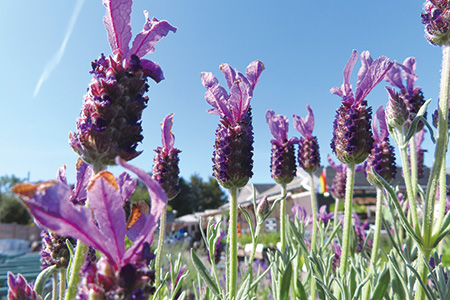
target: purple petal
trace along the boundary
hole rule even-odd
[[[375,115],[372,121],[372,127],[373,135],[375,142],[380,142],[384,140],[388,135],[387,127],[385,119],[385,112],[383,106],[381,105],[377,110]],[[379,125],[378,127],[377,125],[377,121]]]
[[[356,87],[357,85],[357,88],[360,84],[361,80],[363,80],[367,73],[370,67],[370,66],[373,62],[373,60],[371,56],[370,55],[369,51],[363,51],[360,56],[361,60],[361,66],[358,72],[357,81]]]
[[[121,261],[125,250],[125,245],[124,241],[126,233],[125,213],[123,207],[123,202],[120,189],[115,179],[114,175],[107,171],[102,171],[93,178],[88,188],[88,200],[91,208],[93,209],[96,220],[100,230],[104,236],[105,242],[108,246],[109,253],[114,259],[114,261]]]
[[[342,167],[339,165],[335,163],[330,155],[328,155],[327,158],[328,162],[332,168],[338,172],[342,172]]]
[[[225,89],[219,85],[217,78],[210,72],[202,72],[201,75],[202,84],[206,87],[207,91],[205,93],[205,98],[206,102],[215,108],[208,110],[208,113],[216,114],[224,118],[232,119],[232,116],[226,104],[226,102],[229,96]]]
[[[407,57],[401,66],[403,71],[403,75],[406,81],[407,85],[407,89],[408,91],[412,91],[414,89],[414,85],[418,77],[415,73],[416,63],[416,59],[413,57]]]
[[[156,180],[152,179],[150,175],[144,171],[134,166],[128,164],[118,156],[116,159],[116,163],[136,174],[141,181],[147,186],[151,201],[151,211],[141,231],[140,236],[127,251],[125,254],[124,261],[126,263],[132,260],[137,259],[142,250],[142,246],[146,241],[151,245],[154,230],[156,229],[158,221],[162,213],[166,208],[167,199],[166,195]]]
[[[164,80],[164,77],[163,72],[161,68],[158,64],[146,59],[141,59],[139,64],[143,67],[143,71],[146,76],[148,76],[158,83],[163,80]]]
[[[167,21],[160,21],[155,18],[151,20],[150,19],[147,11],[143,11],[146,18],[146,22],[142,31],[135,37],[129,56],[133,54],[137,55],[140,58],[144,57],[146,54],[154,52],[154,45],[171,31],[175,33],[177,29],[169,24]]]
[[[67,167],[67,165],[64,165],[58,169],[57,176],[56,176],[58,181],[67,185],[67,180],[66,176],[65,171]]]
[[[392,85],[397,87],[401,89],[403,89],[405,88],[402,81],[401,70],[399,67],[398,63],[394,64],[392,68],[386,73],[385,80],[391,84]]]
[[[103,0],[103,5],[107,8],[106,13],[103,19],[109,41],[113,54],[116,55],[120,52],[122,53],[123,57],[127,57],[129,49],[129,44],[132,35],[131,32],[130,18],[132,2],[131,0],[118,0],[114,1],[110,0]]]
[[[354,102],[353,93],[350,82],[351,73],[358,58],[358,52],[354,49],[351,56],[343,70],[344,80],[344,81],[341,87],[334,87],[330,89],[330,93],[337,95],[343,98],[344,102],[352,104]]]
[[[76,177],[77,181],[71,195],[70,200],[75,203],[84,203],[87,197],[87,187],[93,174],[93,171],[91,166],[83,161],[80,157],[77,161],[76,168],[77,172]]]
[[[117,178],[117,183],[119,186],[121,193],[122,201],[124,202],[128,200],[131,195],[135,191],[135,187],[137,182],[135,178],[134,180],[128,173],[124,172],[122,172]]]
[[[27,206],[32,214],[37,224],[41,227],[49,229],[57,233],[62,236],[70,236],[81,241],[87,245],[92,247],[102,252],[114,262],[119,263],[109,252],[109,246],[105,244],[105,238],[96,225],[93,218],[92,210],[86,206],[74,205],[69,201],[70,193],[70,187],[60,182],[51,181],[34,184],[27,183],[16,185],[13,190]]]
[[[369,68],[365,74],[364,78],[361,78],[357,87],[355,94],[356,103],[361,103],[367,95],[385,76],[388,70],[392,67],[393,63],[386,57],[383,56],[378,58],[371,64]]]
[[[294,127],[305,137],[311,137],[313,132],[314,124],[315,121],[313,112],[310,106],[311,105],[307,105],[308,114],[305,119],[294,114],[293,116],[294,118]]]
[[[173,123],[173,118],[174,114],[172,113],[168,115],[167,115],[164,120],[161,124],[162,134],[162,144],[165,149],[169,152],[169,151],[173,150],[174,142],[175,139],[173,134],[172,134],[171,130]]]
[[[259,79],[262,72],[265,68],[264,64],[261,61],[257,60],[253,62],[252,62],[247,66],[246,71],[246,76],[248,80],[250,83],[252,90],[254,89]]]
[[[241,120],[247,111],[250,104],[250,99],[251,101],[253,91],[248,81],[242,74],[238,72],[236,80],[233,84],[230,89],[230,97],[228,100],[229,109],[231,110],[231,116],[232,114],[231,123],[235,124]]]
[[[228,64],[224,63],[220,66],[220,69],[224,74],[229,90],[230,89],[236,79],[236,73]]]
[[[275,139],[279,144],[283,144],[287,140],[288,126],[288,119],[284,116],[275,114],[273,110],[268,110],[266,114],[266,121],[269,126],[271,132]]]

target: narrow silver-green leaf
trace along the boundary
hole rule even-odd
[[[47,268],[40,272],[41,273],[37,276],[34,287],[36,293],[42,297],[43,297],[43,293],[45,284],[47,280],[56,270],[56,265],[54,265]]]
[[[386,267],[383,272],[378,281],[375,287],[371,300],[382,300],[386,294],[387,291],[390,285],[390,273]]]
[[[191,249],[191,259],[195,268],[204,282],[219,299],[220,297],[220,290],[218,286],[216,284],[206,268],[203,263],[197,255],[193,249]]]

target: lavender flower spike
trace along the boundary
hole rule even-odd
[[[173,147],[175,138],[171,131],[173,123],[173,118],[174,114],[173,113],[166,116],[164,120],[161,124],[162,134],[162,147],[155,148],[156,156],[154,157],[153,174],[153,178],[158,181],[165,192],[169,200],[175,198],[180,191],[179,182],[179,169],[178,164],[179,160],[178,155],[181,151]]]
[[[424,12],[421,16],[422,18],[422,22],[425,26],[425,35],[427,39],[431,44],[436,45],[441,45],[445,44],[449,42],[450,32],[450,1],[446,0],[427,0],[424,5]]]
[[[411,121],[415,118],[421,107],[425,102],[424,96],[420,87],[414,87],[415,83],[418,78],[417,74],[415,73],[416,63],[416,59],[413,57],[407,57],[402,65],[398,63],[387,72],[385,79],[392,85],[400,89],[400,93],[396,95],[394,92],[388,89],[390,95],[391,101],[395,101],[399,97],[403,100],[409,113],[409,119],[406,126],[409,128]],[[417,132],[423,128],[424,124],[423,122],[418,122]],[[402,77],[405,79],[406,85],[402,83]],[[398,114],[405,114],[407,113],[399,111]],[[401,106],[396,110],[404,110]],[[390,117],[390,113],[386,114]],[[424,115],[426,119],[426,112]]]
[[[102,0],[106,10],[104,22],[112,52],[114,57],[102,55],[98,59],[91,63],[93,78],[87,93],[84,98],[83,107],[77,123],[77,132],[69,134],[69,144],[87,163],[92,164],[97,171],[102,170],[105,166],[114,164],[116,155],[128,161],[142,153],[136,150],[137,146],[143,139],[141,121],[142,110],[147,106],[148,97],[144,95],[148,88],[147,79],[149,77],[158,82],[164,79],[161,68],[155,63],[142,57],[154,51],[154,45],[171,31],[175,32],[176,28],[171,26],[167,21],[159,21],[154,18],[150,20],[148,13],[144,11],[146,18],[143,30],[136,36],[130,50],[131,32],[130,19],[132,0]]]
[[[69,186],[63,182],[50,181],[33,184],[27,183],[16,185],[13,189],[29,209],[35,220],[41,227],[51,230],[62,236],[70,236],[103,253],[102,259],[96,264],[92,263],[86,267],[80,292],[86,298],[96,295],[108,294],[122,296],[114,299],[131,299],[134,294],[148,297],[154,291],[152,273],[147,267],[152,256],[150,252],[150,245],[153,239],[153,233],[157,226],[160,217],[165,208],[167,201],[166,195],[159,185],[150,175],[118,158],[116,163],[135,173],[148,189],[152,203],[149,215],[141,214],[137,219],[127,224],[123,207],[127,186],[120,187],[114,175],[106,171],[100,172],[92,179],[87,188],[87,196],[90,207],[74,204],[70,200],[71,191]],[[125,236],[132,228],[136,234],[131,239],[135,242],[126,251],[125,246]]]
[[[7,273],[8,279],[7,278],[8,290],[8,300],[40,300],[41,298],[34,290],[33,285],[28,283],[26,279],[19,273],[16,277],[10,272]]]
[[[207,90],[205,94],[205,99],[213,108],[207,111],[211,114],[216,114],[221,117],[221,121],[216,131],[216,139],[214,147],[213,160],[213,174],[221,185],[226,188],[239,188],[245,186],[249,179],[253,174],[252,170],[253,162],[253,132],[250,102],[253,96],[253,90],[257,83],[261,73],[264,69],[264,64],[260,61],[254,61],[248,65],[245,76],[225,63],[219,67],[224,74],[230,93],[227,92],[219,83],[215,76],[211,73],[201,73],[202,83]]]
[[[271,141],[272,146],[271,163],[271,173],[272,177],[277,183],[284,184],[290,183],[296,175],[296,169],[294,148],[294,144],[298,143],[297,138],[292,138],[288,139],[287,135],[288,131],[288,119],[284,116],[275,114],[273,110],[268,110],[266,114],[266,121],[269,126],[271,132],[274,137]]]
[[[358,73],[355,94],[350,84],[350,76],[357,59],[358,54],[355,49],[344,69],[344,81],[341,87],[335,87],[330,90],[331,93],[342,97],[342,106],[337,110],[334,125],[333,136],[331,144],[331,148],[341,162],[349,164],[358,164],[363,162],[367,157],[372,147],[373,142],[370,128],[371,108],[367,106],[367,102],[365,98],[369,93],[384,77],[393,64],[388,58],[383,56],[373,60],[368,51],[361,52],[361,67]]]
[[[300,167],[309,173],[314,173],[319,165],[320,161],[319,145],[318,144],[317,137],[312,136],[314,125],[314,115],[310,105],[307,105],[308,114],[306,118],[304,119],[294,114],[294,125],[296,129],[300,132],[303,137],[301,137],[299,143],[298,160]]]
[[[390,145],[388,136],[389,136],[386,123],[384,110],[382,106],[380,106],[377,111],[372,123],[373,136],[374,142],[373,147],[365,163],[365,171],[367,180],[373,185],[381,187],[381,183],[375,177],[374,170],[383,178],[388,182],[390,182],[394,179],[396,172],[395,157],[394,148]],[[379,123],[379,127],[377,129],[377,122]]]

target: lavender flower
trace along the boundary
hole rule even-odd
[[[374,171],[389,183],[395,177],[396,171],[394,148],[390,145],[388,136],[389,136],[385,119],[385,113],[382,106],[380,106],[377,111],[372,123],[373,136],[374,142],[373,147],[365,163],[365,172],[367,180],[373,185],[380,186],[381,188],[381,184],[375,176]],[[376,125],[378,120],[379,126]]]
[[[390,126],[394,128],[402,129],[403,126],[409,119],[410,114],[408,109],[400,94],[390,87],[386,87],[389,96],[389,100],[386,106],[385,115],[386,123]]]
[[[435,128],[439,127],[438,126],[438,108],[435,108],[437,109],[433,112],[432,117],[432,123]],[[450,110],[449,108],[448,115],[448,120],[450,120]],[[450,122],[448,122],[448,130],[450,130]]]
[[[449,39],[450,30],[450,1],[446,0],[427,0],[424,5],[424,11],[421,15],[422,19],[422,24],[426,25],[425,26],[425,35],[427,39],[431,44],[436,45],[442,45],[448,43]]]
[[[346,164],[340,163],[339,165],[335,163],[332,159],[330,155],[327,156],[330,165],[336,172],[335,176],[332,183],[331,190],[331,194],[333,198],[338,199],[344,199],[345,197],[346,181],[346,168],[347,168]]]
[[[141,299],[148,296],[154,290],[152,286],[153,274],[147,267],[153,256],[150,252],[150,245],[161,214],[165,209],[167,199],[164,192],[156,181],[151,178],[149,174],[133,166],[127,164],[122,159],[117,158],[116,163],[135,173],[148,189],[152,203],[149,215],[141,214],[137,219],[127,224],[123,207],[124,198],[128,193],[127,185],[119,186],[118,181],[111,173],[104,171],[100,172],[92,179],[87,188],[87,197],[90,207],[73,204],[70,200],[71,190],[68,185],[60,181],[50,181],[38,183],[25,183],[14,186],[13,191],[19,195],[34,217],[36,223],[63,236],[70,236],[103,253],[102,259],[96,264],[92,263],[87,265],[83,275],[83,282],[80,289],[81,299],[86,299],[94,294],[103,295],[108,299]],[[125,251],[125,235],[135,243]]]
[[[402,98],[409,112],[409,120],[406,125],[408,129],[411,121],[415,118],[421,107],[425,103],[424,97],[422,91],[420,87],[414,87],[415,82],[419,78],[415,72],[416,65],[416,61],[414,57],[408,57],[402,64],[396,63],[396,66],[390,69],[386,75],[386,80],[392,85],[400,89],[399,97]],[[422,121],[418,123],[417,131],[419,131],[423,128],[424,124]],[[394,93],[388,90],[391,98],[398,97]],[[402,75],[406,82],[406,87],[402,81]],[[426,112],[423,117],[426,118]]]
[[[371,108],[367,107],[367,103],[364,99],[369,93],[384,77],[387,71],[391,68],[393,63],[386,57],[381,57],[373,61],[368,51],[361,52],[361,61],[362,65],[358,73],[358,78],[355,95],[353,92],[350,83],[350,76],[357,59],[358,54],[355,49],[344,69],[344,81],[341,87],[335,87],[330,90],[331,93],[342,97],[342,105],[337,111],[334,126],[331,148],[341,162],[346,163],[358,164],[364,161],[370,152],[373,142],[370,128]]]
[[[366,230],[369,224],[369,220],[368,219],[363,223],[361,224],[359,218],[357,214],[353,214],[354,226],[355,236],[356,242],[356,246],[355,251],[357,252],[361,252],[365,249],[363,249],[364,244],[366,245],[366,249],[371,249],[372,247],[372,240],[368,239],[367,234],[365,230]]]
[[[245,76],[241,73],[232,69],[228,64],[223,64],[219,67],[224,74],[230,93],[228,94],[226,90],[221,86],[216,78],[212,73],[201,72],[202,83],[207,90],[205,94],[205,99],[213,108],[207,111],[211,114],[216,114],[221,117],[221,121],[216,131],[216,138],[213,155],[213,174],[221,185],[226,188],[239,188],[245,186],[249,179],[253,174],[252,170],[253,162],[253,131],[250,104],[253,95],[253,91],[259,79],[261,73],[264,69],[264,64],[260,61],[254,61],[248,65]]]
[[[302,136],[299,142],[298,161],[301,168],[307,172],[311,174],[315,172],[320,163],[320,158],[319,147],[317,137],[311,135],[314,128],[314,115],[310,105],[307,105],[308,114],[305,119],[302,118],[294,114],[294,124],[295,128],[299,131]]]
[[[55,264],[57,268],[67,268],[70,258],[70,254],[66,242],[67,238],[71,243],[72,245],[76,246],[76,240],[72,238],[59,235],[53,232],[45,230],[42,230],[41,235],[42,242],[41,257],[42,269],[45,269]]]
[[[256,210],[257,216],[260,220],[265,220],[267,217],[270,211],[270,204],[266,195],[260,201],[258,205]]]
[[[332,268],[333,272],[337,272],[335,271],[340,267],[340,263],[342,252],[342,250],[339,244],[335,241],[333,241],[333,245],[334,255],[332,262]]]
[[[33,285],[28,283],[26,279],[19,273],[16,277],[10,272],[7,273],[8,279],[7,283],[8,287],[8,300],[40,300],[41,298],[34,290]]]
[[[162,129],[162,143],[163,147],[159,147],[155,150],[156,154],[154,158],[153,173],[153,178],[158,181],[165,192],[169,200],[170,200],[176,197],[180,191],[179,182],[179,169],[178,164],[179,160],[178,155],[181,151],[175,148],[174,147],[174,136],[171,131],[171,128],[173,124],[173,114],[168,114],[161,125]]]
[[[334,214],[332,213],[327,213],[327,207],[328,206],[324,205],[322,206],[321,206],[317,215],[317,220],[321,222],[325,227],[332,218],[333,218]]]
[[[298,220],[306,226],[309,226],[312,222],[312,215],[308,214],[305,207],[300,205],[294,202],[291,211],[293,216],[298,218]]]
[[[294,148],[294,144],[299,141],[295,138],[288,139],[287,135],[288,131],[288,119],[284,116],[275,114],[273,110],[268,110],[266,114],[266,121],[269,126],[271,132],[274,137],[271,141],[272,146],[271,161],[271,173],[272,177],[277,183],[284,184],[290,183],[296,175],[296,169]]]
[[[164,79],[161,68],[156,63],[142,58],[148,53],[154,52],[154,45],[171,31],[175,32],[176,28],[171,26],[167,21],[160,21],[155,18],[150,20],[147,11],[143,11],[147,19],[142,31],[136,36],[130,50],[131,30],[130,19],[132,0],[119,1],[109,0],[104,0],[103,4],[107,7],[104,22],[112,52],[115,57],[106,57],[102,54],[99,59],[92,62],[92,72],[93,78],[85,98],[80,117],[77,121],[77,132],[69,135],[69,142],[72,148],[86,161],[98,169],[102,169],[106,165],[113,165],[116,155],[128,161],[142,153],[135,150],[143,138],[141,122],[140,121],[143,109],[147,106],[148,97],[143,95],[148,89],[147,78],[149,77],[158,82]]]

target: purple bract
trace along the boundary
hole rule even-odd
[[[438,45],[442,45],[449,42],[450,26],[450,1],[446,0],[427,0],[424,5],[424,11],[421,15],[422,18],[422,22],[425,26],[425,35],[427,39],[431,44]]]
[[[305,119],[294,114],[294,125],[297,130],[301,133],[302,137],[300,137],[299,143],[298,160],[300,167],[309,173],[314,173],[317,169],[320,164],[320,158],[319,147],[317,137],[311,135],[314,128],[314,115],[310,105],[307,105],[308,114]]]

